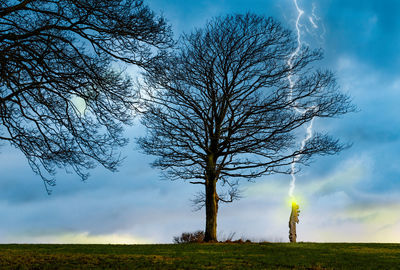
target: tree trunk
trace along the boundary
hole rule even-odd
[[[204,241],[207,242],[216,242],[217,240],[216,229],[217,231],[217,223],[218,201],[218,197],[216,191],[216,180],[215,178],[213,179],[209,179],[206,184],[205,190],[206,194],[206,200],[205,204],[206,208],[206,223],[205,236]]]

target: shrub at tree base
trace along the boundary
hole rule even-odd
[[[206,232],[198,230],[200,231],[190,232],[185,232],[180,235],[182,236],[175,236],[173,240],[174,244],[194,243],[200,243],[204,242],[205,234],[205,233]],[[241,238],[236,240],[232,240],[235,234],[236,233],[232,233],[226,238],[223,241],[219,241],[219,243],[252,243],[252,241],[248,239],[245,239],[247,240]]]
[[[185,243],[200,243],[204,241],[204,235],[205,237],[204,231],[198,231],[194,232],[185,232],[180,235],[182,236],[175,236],[174,239],[174,243],[178,244]]]

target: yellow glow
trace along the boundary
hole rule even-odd
[[[295,196],[291,196],[287,198],[286,202],[287,206],[292,207],[292,206],[294,203],[298,205],[304,205],[305,203],[305,201],[303,197],[301,196],[293,197]]]
[[[292,197],[291,200],[291,204],[298,204],[298,203],[296,199],[297,198]]]

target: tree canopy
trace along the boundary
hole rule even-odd
[[[53,1],[31,0],[0,0],[0,140],[8,142],[20,150],[26,156],[33,171],[41,175],[47,184],[53,185],[55,180],[51,177],[57,167],[71,168],[84,179],[87,177],[86,169],[93,168],[97,162],[114,171],[120,159],[117,148],[126,144],[127,140],[121,136],[122,124],[129,124],[132,117],[134,94],[131,80],[114,61],[121,61],[144,68],[163,56],[162,51],[171,45],[171,34],[170,29],[163,17],[157,16],[140,0],[67,0]]]
[[[349,97],[339,91],[334,75],[331,71],[318,69],[315,63],[322,58],[322,52],[304,46],[294,55],[297,45],[296,39],[290,31],[285,29],[274,19],[251,14],[217,17],[207,23],[205,27],[183,35],[176,50],[171,52],[168,59],[155,65],[145,73],[145,83],[142,93],[143,125],[147,127],[147,135],[139,139],[139,143],[144,152],[158,157],[152,164],[163,170],[169,178],[188,180],[194,184],[204,185],[204,196],[201,200],[206,208],[206,222],[205,241],[216,241],[216,221],[219,201],[231,202],[236,194],[236,183],[241,179],[251,179],[274,173],[290,173],[290,165],[300,155],[299,163],[305,163],[314,155],[336,154],[344,147],[338,140],[326,134],[317,133],[301,149],[297,134],[300,129],[315,118],[327,118],[341,115],[353,110]],[[217,183],[233,188],[223,197],[216,187]],[[288,80],[289,76],[296,82],[292,85]]]

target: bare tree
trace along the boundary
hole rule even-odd
[[[135,97],[130,79],[123,74],[124,67],[119,68],[113,61],[116,60],[146,68],[153,61],[160,58],[163,50],[171,45],[171,34],[168,26],[162,17],[158,17],[140,0],[65,0],[53,1],[31,0],[0,0],[0,140],[8,142],[23,152],[34,172],[40,174],[45,181],[45,186],[54,185],[53,175],[57,167],[71,168],[84,179],[88,176],[85,170],[94,167],[97,162],[111,170],[115,169],[120,160],[117,149],[128,141],[121,136],[122,123],[129,124],[132,117],[132,105]]]
[[[146,87],[142,94],[143,124],[148,130],[147,136],[139,138],[138,142],[145,153],[158,156],[153,165],[164,170],[169,178],[188,180],[193,184],[204,185],[204,197],[200,196],[196,200],[205,204],[206,212],[205,241],[216,241],[216,231],[218,202],[231,202],[236,194],[235,190],[237,182],[242,179],[251,179],[274,173],[290,173],[290,165],[300,153],[301,157],[298,162],[304,164],[315,154],[334,154],[341,150],[344,146],[326,134],[315,134],[300,151],[296,133],[299,129],[315,117],[326,118],[344,114],[354,109],[347,96],[339,92],[332,72],[319,70],[312,64],[321,58],[321,52],[302,47],[297,55],[292,55],[297,45],[294,36],[273,19],[251,14],[245,15],[231,15],[213,19],[203,28],[182,36],[177,52],[171,53],[168,61],[158,63],[153,69],[145,74]],[[217,193],[217,183],[234,188],[224,197]],[[295,85],[291,87],[287,76],[297,79]],[[292,65],[288,65],[288,60],[292,56]],[[304,109],[306,113],[297,113]]]

